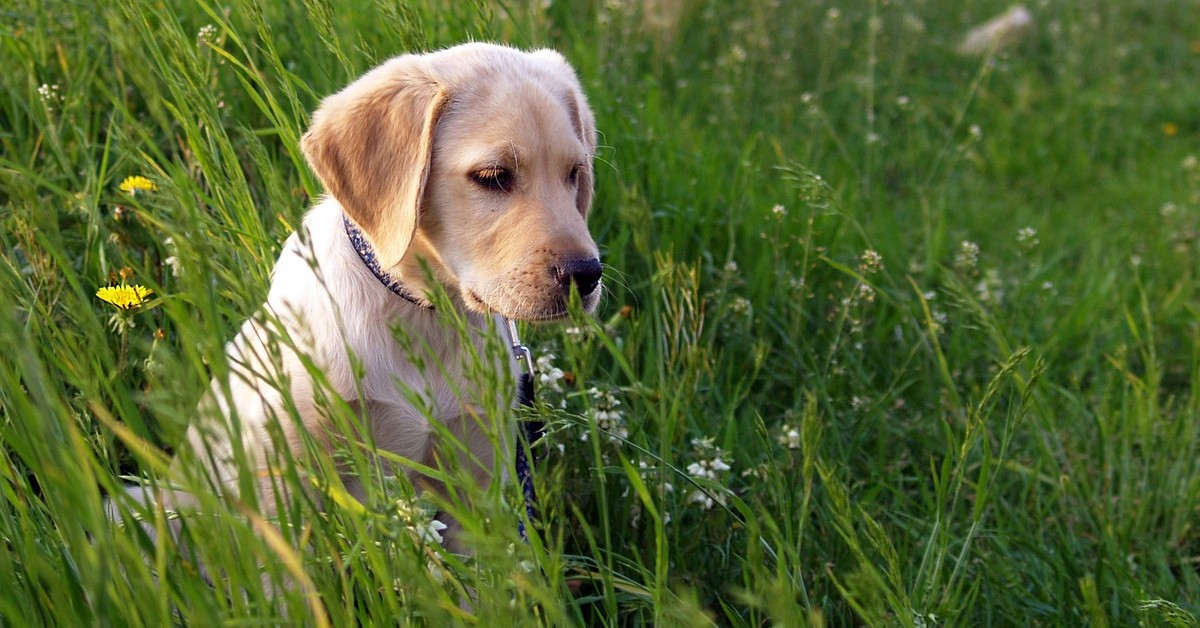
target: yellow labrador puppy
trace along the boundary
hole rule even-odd
[[[201,421],[189,429],[186,457],[198,458],[227,491],[239,485],[237,458],[243,455],[257,474],[262,509],[270,511],[276,501],[269,490],[278,480],[272,470],[279,448],[301,449],[300,429],[326,443],[328,423],[314,401],[314,383],[302,360],[312,359],[336,393],[358,408],[376,447],[428,465],[436,455],[429,413],[466,447],[482,484],[490,481],[495,462],[490,430],[464,404],[476,391],[466,374],[471,354],[480,354],[484,338],[503,326],[503,318],[540,322],[564,317],[571,288],[575,285],[587,310],[593,311],[600,297],[601,264],[585,222],[593,196],[594,120],[573,70],[556,51],[525,52],[498,45],[471,43],[424,55],[406,55],[389,60],[322,102],[302,140],[302,150],[328,192],[286,243],[274,270],[264,316],[249,320],[227,349],[234,372],[227,382],[213,382],[207,414],[226,419]],[[429,275],[446,288],[459,315],[467,319],[475,347],[468,347],[427,298]],[[416,341],[417,358],[394,340],[397,326]],[[287,415],[287,399],[298,409],[299,421]],[[407,391],[418,393],[423,409],[415,408]],[[346,477],[351,493],[362,492],[354,478]],[[190,499],[178,494],[164,498],[177,504]],[[511,442],[512,433],[498,435],[502,442]]]

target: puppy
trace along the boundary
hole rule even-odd
[[[457,454],[482,485],[490,483],[496,467],[494,440],[512,443],[512,424],[499,431],[480,421],[470,401],[482,393],[467,374],[489,335],[503,332],[504,320],[547,321],[563,318],[573,286],[587,311],[594,311],[601,294],[601,264],[586,222],[593,195],[594,120],[573,70],[556,51],[524,52],[498,45],[471,43],[423,55],[405,55],[389,60],[322,102],[300,147],[327,192],[286,243],[276,265],[263,315],[248,320],[227,348],[232,373],[227,380],[214,381],[200,414],[217,417],[191,426],[181,457],[201,462],[221,491],[257,485],[261,510],[269,515],[277,503],[279,478],[274,465],[281,448],[302,456],[301,430],[332,447],[329,422],[313,396],[317,389],[333,391],[357,410],[375,447],[432,467],[449,454],[438,451],[435,420],[467,450]],[[427,277],[446,288],[454,313],[433,308]],[[349,474],[342,478],[350,493],[362,498],[363,487]],[[468,341],[445,320],[451,316],[466,321]],[[396,341],[396,329],[416,341],[406,349]],[[316,387],[307,360],[323,375],[324,383]],[[159,496],[179,506],[188,495]],[[251,469],[256,477],[239,477],[239,469]],[[515,359],[500,366],[515,370]]]

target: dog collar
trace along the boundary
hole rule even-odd
[[[381,268],[374,251],[365,235],[353,221],[347,216],[343,215],[344,227],[352,246],[362,262],[366,266],[382,285],[398,296],[414,304],[424,308],[433,309],[432,305],[418,298],[404,286],[401,282]]]

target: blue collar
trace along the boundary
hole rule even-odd
[[[347,216],[343,215],[343,221],[345,230],[354,249],[361,260],[382,285],[398,296],[418,306],[429,309],[434,308],[431,304],[417,297],[404,286],[401,282],[381,268],[374,251],[365,235],[353,221]]]

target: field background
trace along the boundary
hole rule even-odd
[[[1200,259],[1200,3],[1184,0],[1033,2],[1036,30],[1017,46],[985,59],[955,52],[964,31],[1008,7],[998,1],[758,2],[259,2],[6,1],[0,16],[0,504],[0,625],[482,624],[697,625],[1195,625],[1200,606]],[[592,226],[606,261],[606,297],[597,318],[527,332],[547,368],[540,413],[552,420],[551,454],[541,474],[545,524],[528,547],[516,535],[516,492],[470,491],[468,503],[427,505],[456,511],[470,529],[478,560],[463,560],[422,541],[408,486],[380,477],[369,501],[320,510],[299,496],[272,527],[235,501],[212,500],[183,526],[187,550],[107,522],[100,499],[134,477],[161,473],[212,374],[225,373],[222,345],[264,300],[273,258],[319,188],[296,147],[314,104],[387,57],[474,39],[558,48],[577,67],[601,131]],[[123,279],[155,290],[142,309],[118,314],[93,293]],[[131,195],[117,186],[129,175],[146,176],[157,188]],[[466,586],[478,597],[469,613],[459,605]],[[153,525],[166,526],[163,513],[140,511]]]

